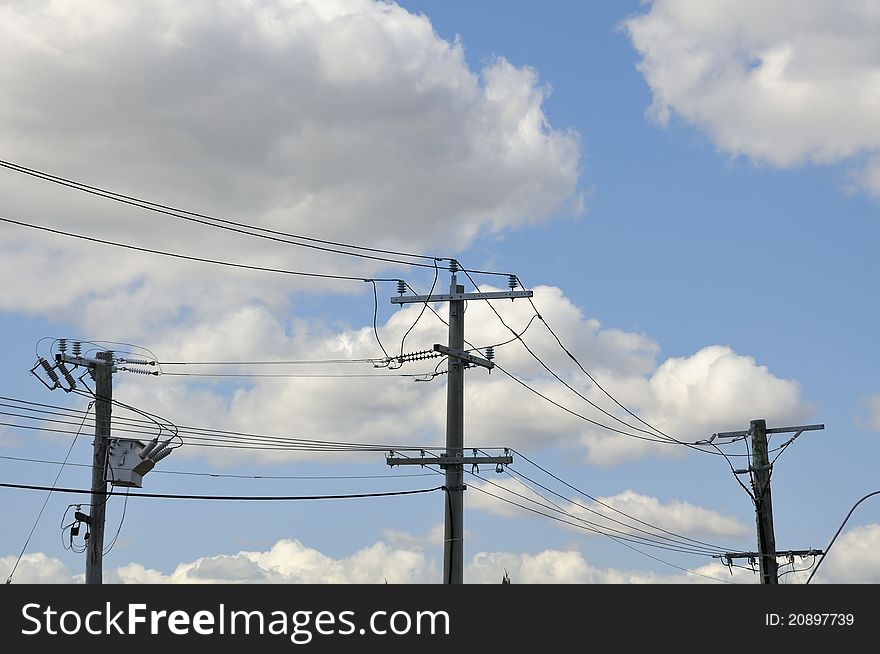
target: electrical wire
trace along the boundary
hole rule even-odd
[[[721,547],[715,544],[693,539],[671,531],[666,530],[658,526],[639,519],[599,499],[568,482],[516,449],[510,448],[510,451],[515,454],[520,458],[564,486],[588,499],[601,505],[612,511],[646,526],[656,529],[672,536],[686,539],[713,549],[721,549],[727,551],[731,548]],[[524,477],[524,475],[514,470],[514,473]]]
[[[561,404],[529,385],[508,371],[496,362],[494,367],[514,381],[542,399],[572,415],[593,425],[606,430],[623,435],[651,442],[669,444],[670,441],[646,436],[642,436],[618,429],[609,425],[596,421]]]
[[[340,247],[357,250],[423,259],[438,259],[429,255],[415,254],[348,244],[287,233],[189,211],[114,192],[106,189],[81,183],[71,179],[61,177],[11,162],[0,160],[0,166],[45,181],[124,204],[198,224],[258,238],[280,242],[295,246],[362,258],[416,266],[431,267],[427,265],[336,249]],[[308,242],[301,243],[287,239],[295,239]],[[336,247],[323,247],[329,244]],[[318,242],[324,245],[313,245]]]
[[[661,542],[604,525],[599,524],[576,515],[570,511],[559,507],[542,495],[532,490],[537,495],[545,500],[546,504],[540,502],[522,494],[500,485],[476,473],[470,472],[471,475],[514,496],[565,516],[572,520],[576,520],[578,524],[568,522],[566,523],[599,535],[617,538],[647,546],[679,553],[697,555],[708,555],[716,550],[707,550],[703,548],[692,548],[687,546]]]
[[[534,311],[562,350],[578,367],[590,380],[596,387],[619,407],[632,417],[653,431],[672,440],[677,440],[660,430],[641,418],[619,401],[598,382],[595,378],[580,362],[577,358],[564,344],[558,335],[549,324],[538,309],[532,298],[527,298]],[[523,288],[526,288],[518,276],[516,279]]]
[[[116,532],[111,542],[103,551],[103,556],[106,556],[112,549],[116,543],[121,531],[123,524],[124,524],[129,496],[129,489],[127,488],[126,490],[121,519]]]
[[[25,222],[4,217],[0,217],[0,221],[11,224],[53,234],[140,252],[154,254],[177,259],[204,263],[233,268],[303,277],[365,282],[373,281],[373,278],[369,278],[335,274],[297,271],[253,265],[169,252],[152,248],[148,248],[74,233]],[[374,278],[375,281],[397,282],[397,279]]]
[[[442,490],[442,486],[432,488],[400,491],[390,491],[373,493],[295,496],[252,496],[218,495],[175,494],[153,493],[129,493],[130,497],[162,499],[230,501],[294,501],[358,499],[422,494]],[[103,494],[109,496],[117,496],[122,494],[112,491],[94,491],[86,489],[62,488],[54,488],[54,492],[73,494]],[[34,490],[39,491],[50,490],[50,487],[43,486],[0,482],[0,487],[21,490]]]
[[[200,436],[232,439],[242,442],[250,442],[291,446],[300,446],[305,450],[330,451],[337,449],[352,449],[356,451],[421,450],[444,450],[445,446],[406,445],[382,444],[294,437],[272,436],[245,432],[180,425],[176,427],[182,435],[186,435],[189,440]],[[0,396],[0,400],[18,401],[27,406],[18,409],[27,410],[65,417],[81,417],[83,412],[79,410],[42,403],[38,403]],[[125,430],[131,433],[152,433],[136,427],[150,423],[146,421],[118,416],[113,421],[135,428],[116,428],[116,430]],[[40,431],[39,427],[4,422],[0,425]],[[62,433],[73,433],[65,430],[49,429],[51,431]],[[46,409],[32,409],[27,407],[46,407]],[[60,424],[72,424],[61,421],[56,421]],[[33,420],[45,420],[35,416]]]
[[[434,267],[434,273],[433,280],[425,301],[418,315],[413,323],[409,327],[403,335],[400,344],[400,357],[403,357],[405,340],[419,322],[424,314],[430,303],[430,298],[437,284],[439,273],[439,269],[437,266],[435,260]]]
[[[357,245],[293,234],[236,221],[211,216],[207,214],[185,210],[90,185],[1,159],[0,166],[38,179],[131,206],[190,222],[243,235],[336,254],[410,266],[430,268],[435,267],[438,261],[451,260],[447,257],[440,257]],[[410,258],[431,260],[432,264],[427,264],[356,252],[350,252],[346,250],[355,250]],[[495,271],[471,270],[474,274],[509,276],[509,274]]]
[[[705,547],[701,548],[707,551],[728,551],[733,548],[727,548],[679,534],[635,517],[581,490],[581,494],[588,498],[593,502],[604,507],[614,513],[619,514],[642,525],[667,535],[656,534],[611,517],[601,512],[584,505],[575,503],[571,500],[512,468],[512,466],[507,466],[504,471],[513,478],[521,477],[536,486],[560,498],[573,503],[580,508],[605,519],[637,531],[671,542],[684,541]]]
[[[569,390],[598,411],[615,421],[630,429],[655,436],[652,432],[635,426],[625,421],[606,410],[591,400],[563,379],[542,360],[529,346],[516,331],[511,328],[493,305],[489,299],[484,299],[487,305],[505,328],[513,334],[514,340],[518,340],[529,354],[536,361],[552,376]],[[463,271],[465,275],[477,291],[478,293],[482,292],[479,286],[468,272]],[[536,315],[541,319],[540,312],[533,306]],[[598,425],[601,423],[594,423]]]
[[[815,555],[811,555],[811,560],[810,564],[805,568],[801,568],[799,569],[795,567],[793,558],[787,565],[791,565],[792,569],[778,574],[776,579],[780,579],[788,574],[805,572],[811,570],[816,564],[817,558]]]
[[[386,359],[388,359],[388,353],[383,344],[379,335],[377,324],[378,314],[378,294],[376,282],[372,280],[372,287],[374,299],[374,309],[372,322],[374,334],[378,344]]]
[[[56,489],[57,484],[60,477],[85,423],[88,412],[84,416],[61,465],[58,471],[51,487],[47,488],[48,492],[39,512],[12,569],[6,581],[7,585],[11,583],[14,574],[41,518],[52,494]],[[87,410],[91,410],[93,404],[90,404]]]
[[[388,359],[376,358],[355,358],[353,359],[324,359],[302,360],[294,360],[230,361],[157,361],[157,365],[166,366],[223,366],[227,365],[246,366],[279,365],[315,365],[356,364],[369,363],[374,365],[385,362]]]
[[[338,379],[390,378],[433,377],[440,373],[424,373],[420,374],[410,373],[397,373],[349,374],[339,373],[309,374],[281,373],[277,374],[267,373],[183,373],[165,372],[157,376],[199,377],[210,378],[289,378]],[[426,381],[422,379],[418,381]]]
[[[626,542],[622,538],[608,534],[608,537],[622,545],[640,554],[663,564],[687,573],[706,578],[721,583],[735,583],[729,581],[710,576],[672,563],[649,553],[645,552]],[[473,485],[474,490],[513,505],[530,512],[538,514],[550,519],[577,527],[582,528],[576,523],[572,523],[563,519],[559,518],[519,504]]]
[[[819,558],[814,569],[805,583],[809,584],[821,564],[824,560],[845,525],[857,507],[865,500],[873,496],[880,495],[880,490],[877,490],[866,495],[857,501],[849,511],[835,534]]]
[[[414,473],[375,475],[252,475],[225,473],[218,473],[176,470],[161,470],[153,469],[150,475],[161,474],[247,480],[305,480],[310,481],[341,480],[381,480],[430,476],[434,473]],[[60,465],[59,461],[0,455],[0,460],[4,460],[51,465]],[[93,464],[83,463],[74,463],[66,462],[67,466],[86,468],[91,468]]]

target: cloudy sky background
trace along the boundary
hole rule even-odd
[[[873,2],[701,2],[667,0],[602,7],[564,3],[311,1],[118,3],[92,0],[71,5],[45,2],[0,4],[0,158],[158,202],[287,232],[382,248],[457,257],[467,267],[516,273],[535,292],[534,305],[560,338],[603,386],[648,423],[689,442],[766,417],[771,426],[824,421],[827,431],[804,434],[780,459],[772,479],[778,548],[824,547],[855,500],[876,488],[880,425],[875,251],[880,233],[880,5]],[[7,348],[1,394],[83,409],[84,399],[46,391],[29,374],[36,341],[46,335],[122,341],[148,347],[164,362],[381,357],[373,326],[372,285],[229,269],[110,248],[2,224],[0,228],[3,334]],[[442,565],[442,495],[269,505],[130,500],[118,541],[106,559],[107,580],[134,582],[436,582]],[[513,447],[602,503],[593,502],[518,458],[514,468],[553,488],[567,513],[594,520],[611,506],[678,534],[740,550],[755,549],[752,506],[722,458],[609,433],[543,401],[503,375],[473,369],[467,376],[466,445]],[[420,384],[405,378],[195,379],[116,374],[114,397],[182,425],[350,442],[435,445],[444,443],[444,377]],[[651,551],[666,564],[573,526],[542,518],[480,491],[522,502],[534,492],[492,471],[466,494],[467,581],[496,583],[507,569],[515,582],[756,582],[752,571],[724,568],[710,557]],[[433,283],[431,272],[251,239],[113,203],[2,169],[0,176],[0,217],[167,251],[270,267],[364,277],[402,277],[422,293]],[[145,491],[213,494],[306,494],[374,492],[434,487],[441,478],[249,480],[159,474],[160,470],[308,477],[389,475],[382,454],[310,454],[183,447],[146,478]],[[880,508],[867,503],[853,517],[816,579],[879,582]],[[493,305],[541,359],[576,391],[620,418],[627,418],[565,355],[526,301]],[[58,525],[70,496],[52,496],[14,580],[74,582],[83,558],[64,550]],[[389,352],[421,350],[446,339],[445,327],[431,312],[391,306],[394,284],[378,284],[377,332]],[[606,419],[554,379],[519,343],[497,348],[497,363],[558,402],[592,419]],[[40,493],[5,490],[9,539],[0,553],[0,573],[8,574],[45,497]],[[62,460],[70,439],[2,427],[0,456]],[[471,302],[467,314],[467,340],[478,346],[507,341],[511,334],[484,303]],[[0,479],[12,483],[51,484],[58,467],[0,458]],[[65,467],[60,486],[86,487],[87,470]],[[120,525],[122,499],[108,507],[108,536]],[[505,278],[476,276],[482,290],[505,288]],[[70,461],[89,461],[89,438],[81,438]],[[410,363],[398,372],[430,372],[436,362]],[[353,367],[322,366],[319,373],[350,373]],[[742,442],[725,450],[744,460]]]

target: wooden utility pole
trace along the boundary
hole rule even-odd
[[[778,568],[773,520],[771,490],[770,485],[771,469],[769,460],[765,419],[751,420],[750,431],[753,457],[752,468],[752,478],[757,530],[757,540],[759,555],[759,570],[762,584],[778,584]]]
[[[96,386],[95,419],[95,435],[94,439],[91,490],[91,507],[89,519],[89,536],[86,555],[86,584],[102,584],[102,565],[104,542],[105,510],[108,497],[107,493],[106,469],[108,445],[111,432],[112,388],[113,356],[112,352],[102,352],[95,355],[98,361],[93,367]]]
[[[448,584],[463,584],[463,493],[465,488],[463,464],[445,466],[445,482],[447,499],[445,513],[443,580]],[[464,378],[465,362],[461,359],[451,356],[448,361],[447,404],[446,456],[463,456],[464,436]],[[464,351],[464,314],[465,302],[462,298],[449,301],[449,317],[448,346],[451,351]],[[453,274],[449,295],[464,295],[464,286],[457,285],[455,274]]]
[[[758,552],[726,553],[718,556],[730,564],[734,558],[758,559],[761,584],[778,584],[778,567],[773,518],[770,484],[772,468],[768,453],[768,434],[793,433],[795,435],[780,447],[784,449],[806,431],[824,430],[824,424],[819,424],[791,427],[767,428],[765,419],[750,420],[750,427],[748,431],[716,432],[706,443],[710,443],[717,438],[733,438],[738,439],[750,437],[752,450],[752,456],[748,469],[734,470],[734,474],[750,474],[752,486],[752,498],[755,506]],[[812,549],[783,552],[791,558],[796,555],[806,556],[823,554],[821,550]]]
[[[457,284],[456,273],[459,269],[457,262],[453,261],[450,266],[451,278],[449,295],[392,297],[390,302],[398,304],[446,301],[450,302],[449,317],[448,348],[435,343],[433,349],[446,355],[448,360],[446,451],[441,457],[416,457],[400,458],[392,456],[387,459],[388,465],[439,465],[445,469],[445,522],[443,584],[463,584],[463,562],[464,527],[463,516],[464,464],[494,463],[499,466],[511,463],[513,458],[506,453],[502,457],[464,455],[464,371],[468,366],[477,365],[491,369],[494,365],[490,361],[464,351],[465,334],[464,309],[466,300],[479,300],[532,297],[532,291],[514,291],[517,282],[512,275],[509,284],[511,292],[465,293],[463,286]]]

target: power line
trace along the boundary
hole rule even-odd
[[[622,515],[627,518],[645,526],[668,535],[664,536],[634,526],[609,516],[588,506],[574,503],[576,506],[603,518],[626,527],[655,537],[673,542],[682,541],[687,541],[706,547],[700,548],[706,551],[726,551],[730,549],[688,537],[666,529],[635,517],[589,494],[582,492],[585,497],[615,513]],[[511,476],[516,475],[552,494],[567,501],[571,500],[521,473],[508,467],[504,470]]]
[[[245,432],[182,425],[174,427],[182,434],[186,435],[190,438],[199,436],[222,437],[251,441],[301,446],[307,449],[312,448],[318,451],[326,451],[332,448],[344,448],[359,451],[387,451],[392,449],[396,451],[445,450],[443,446],[365,443],[354,441],[341,441],[296,437],[274,436]],[[32,406],[46,407],[46,409],[34,409],[27,407],[14,407],[20,410],[30,411],[65,417],[79,417],[84,413],[80,410],[0,396],[0,400],[6,400]],[[117,417],[114,422],[135,426],[151,424],[150,422],[133,418]],[[39,431],[41,428],[13,423],[1,423],[5,426],[17,427]],[[141,430],[128,430],[134,433],[152,434],[152,432]],[[67,430],[48,430],[63,433],[72,433]],[[44,420],[35,416],[27,419]],[[124,408],[134,408],[127,405],[123,405]],[[48,409],[57,409],[60,411],[52,411]]]
[[[435,262],[433,280],[425,301],[418,315],[413,323],[409,327],[403,335],[401,339],[400,348],[400,356],[403,357],[405,340],[421,319],[425,311],[430,306],[430,296],[432,295],[437,283],[439,274],[439,270]],[[401,289],[409,285],[404,284],[398,284],[398,290],[402,292]]]
[[[410,495],[434,492],[443,489],[439,486],[434,488],[399,491],[390,491],[374,493],[297,496],[255,496],[211,495],[169,494],[155,493],[130,493],[129,497],[136,497],[160,499],[231,501],[292,501],[325,500],[358,499]],[[0,482],[0,487],[13,489],[42,491],[51,489],[51,487]],[[61,488],[54,488],[54,492],[73,494],[90,494],[96,491],[85,489]],[[125,495],[111,490],[97,493],[109,496]]]
[[[257,238],[284,243],[289,245],[365,259],[425,268],[437,268],[437,263],[451,258],[363,246],[289,233],[216,217],[207,214],[185,210],[90,185],[11,162],[0,160],[0,166],[38,179],[131,206],[176,218],[182,220]],[[408,261],[370,254],[364,254],[337,249],[339,248],[418,259],[432,260],[431,264]],[[495,271],[469,270],[476,274],[503,276],[510,274]]]
[[[342,364],[356,364],[369,363],[373,364],[385,362],[387,358],[355,358],[351,359],[322,359],[300,360],[253,360],[249,361],[245,360],[235,361],[155,361],[158,366],[217,366],[228,365],[251,366],[274,365],[319,365]]]
[[[609,425],[594,420],[557,402],[551,398],[532,387],[508,371],[495,361],[495,367],[508,377],[539,397],[570,414],[595,426],[619,434],[651,442],[662,443],[671,443],[662,439],[643,436],[618,429]]]
[[[76,239],[97,243],[130,250],[184,260],[205,263],[233,268],[305,277],[364,282],[375,281],[399,281],[395,279],[375,279],[335,274],[298,271],[252,265],[175,253],[92,237],[7,218],[0,216],[0,221],[19,226]]]
[[[620,402],[596,380],[594,376],[585,368],[577,358],[563,343],[561,339],[549,324],[538,309],[533,300],[529,297],[529,301],[533,309],[538,316],[540,321],[544,324],[548,331],[554,338],[559,346],[563,351],[578,367],[590,380],[598,389],[628,414],[653,431],[673,441],[677,441],[677,439],[673,438],[644,420]],[[523,285],[521,281],[517,276],[517,280]]]
[[[809,584],[821,564],[849,519],[857,507],[865,500],[873,496],[880,495],[880,490],[878,490],[867,494],[856,502],[850,510],[843,521],[835,534],[821,555],[809,577],[805,583]]]
[[[443,260],[443,258],[361,246],[293,234],[215,217],[205,214],[185,210],[118,193],[98,187],[89,185],[0,159],[0,166],[45,181],[117,202],[191,222],[250,236],[289,244],[295,246],[362,258],[430,268],[429,264],[422,264],[340,250],[310,243],[318,243],[357,250],[431,260]],[[300,243],[286,239],[297,239],[309,243]]]
[[[295,373],[208,373],[186,373],[164,372],[157,376],[170,376],[220,378],[293,378],[335,379],[392,378],[432,378],[446,373],[445,372],[430,372],[421,374],[409,373],[375,373],[371,374],[317,373],[312,374],[304,373],[299,374]]]
[[[56,486],[60,477],[85,423],[88,412],[83,417],[75,436],[70,446],[51,486],[31,529],[11,571],[6,581],[7,585],[11,583],[14,574],[41,518],[52,494],[56,490]],[[93,404],[89,404],[90,411]]]
[[[268,475],[220,473],[174,470],[153,470],[151,474],[162,474],[230,479],[253,480],[302,480],[306,481],[349,480],[381,480],[402,478],[430,476],[435,473],[413,473],[378,475]],[[59,465],[63,462],[50,460],[0,455],[0,460],[6,460],[30,463]],[[67,466],[91,468],[92,464],[66,462]]]
[[[544,504],[474,473],[469,473],[473,476],[510,494],[554,512],[559,513],[578,522],[577,527],[599,535],[617,538],[631,542],[635,542],[639,544],[684,554],[707,556],[715,550],[708,550],[676,543],[666,543],[612,527],[602,525],[576,515],[569,510],[563,509],[539,493],[531,489],[537,496],[542,498],[548,504]]]
[[[554,371],[534,352],[520,335],[511,328],[493,305],[489,299],[485,299],[486,303],[504,327],[513,334],[514,340],[518,340],[532,357],[536,361],[550,374],[572,392],[591,406],[607,416],[628,428],[654,436],[653,433],[630,424],[601,407],[587,397],[563,379]],[[482,292],[480,288],[470,275],[464,270],[466,276],[478,292]],[[528,298],[537,317],[543,321],[543,319],[531,299],[532,298]]]
[[[622,545],[640,554],[663,564],[687,573],[713,580],[722,583],[734,583],[729,581],[710,576],[672,563],[649,553],[645,552],[626,542],[620,537],[608,534],[607,536]],[[472,488],[477,491],[528,511],[556,521],[580,528],[584,528],[576,523],[575,523],[556,517],[517,503],[506,498],[497,495],[474,485]]]

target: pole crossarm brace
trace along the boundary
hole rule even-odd
[[[435,295],[420,295],[393,297],[390,300],[392,304],[425,303],[430,302],[458,301],[500,299],[528,298],[533,297],[533,291],[502,291],[500,292],[466,293],[437,294]]]
[[[825,424],[814,424],[809,425],[789,427],[767,428],[765,434],[786,433],[799,433],[807,431],[825,430]],[[720,432],[713,434],[709,442],[717,438],[736,438],[750,435],[751,430],[742,430],[738,431]]]
[[[468,363],[484,367],[490,370],[495,367],[495,364],[487,359],[475,356],[467,352],[447,347],[440,344],[433,344],[433,350],[435,351],[464,361]]]

